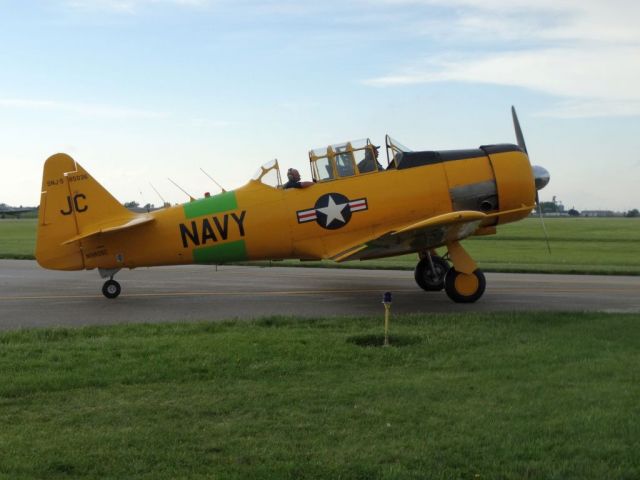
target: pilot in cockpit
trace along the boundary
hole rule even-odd
[[[289,168],[287,172],[287,176],[288,180],[283,186],[284,189],[295,188],[305,188],[309,186],[313,185],[313,182],[301,181],[301,177],[299,171],[293,168]]]
[[[363,160],[358,163],[358,169],[360,173],[363,173],[375,171],[377,166],[377,170],[381,171],[383,169],[382,165],[378,161],[378,156],[379,154],[378,149],[381,147],[370,144],[366,146],[365,152],[365,156]]]

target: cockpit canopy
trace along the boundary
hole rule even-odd
[[[252,177],[252,180],[260,182],[265,185],[270,186],[276,188],[280,188],[282,184],[278,161],[279,160],[275,159],[269,162],[268,162],[263,165],[256,171]]]
[[[369,138],[336,144],[321,148],[314,149],[309,152],[311,167],[312,177],[315,182],[322,182],[364,174],[374,173],[388,169],[398,168],[404,152],[412,151],[387,135],[385,140],[387,164],[384,168],[378,157],[379,147],[374,145]],[[277,188],[283,188],[277,159],[261,166],[251,179],[265,185]]]
[[[413,150],[408,148],[399,142],[388,135],[386,135],[385,138],[387,159],[389,164],[388,168],[397,168],[400,163],[405,152],[412,152]]]
[[[324,148],[313,149],[309,152],[309,156],[311,164],[312,176],[315,181],[325,181],[333,179],[353,176],[360,173],[374,172],[378,170],[376,149],[369,139],[362,139],[349,142],[334,144]]]
[[[374,145],[369,138],[331,145],[323,148],[314,149],[309,152],[313,180],[319,182],[376,172],[391,168],[396,168],[397,161],[404,151],[411,151],[386,135],[387,166],[383,167],[378,156],[379,147]]]

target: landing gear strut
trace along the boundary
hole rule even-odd
[[[447,260],[435,254],[434,249],[420,252],[420,260],[415,269],[414,275],[417,284],[425,291],[439,291],[444,289],[448,297],[456,303],[472,303],[478,300],[484,293],[486,286],[485,276],[461,245],[456,241],[447,244]],[[452,262],[453,266],[449,265],[448,260]]]

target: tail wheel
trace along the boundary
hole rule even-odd
[[[102,291],[103,295],[107,298],[112,299],[116,298],[121,292],[121,288],[120,284],[116,281],[112,279],[110,279],[103,284]]]
[[[445,276],[450,267],[449,263],[439,256],[435,255],[431,255],[431,262],[430,262],[428,257],[422,258],[416,266],[414,273],[414,277],[417,284],[425,291],[439,291],[444,288],[445,280]],[[433,269],[431,263],[433,261]]]
[[[486,280],[482,271],[477,269],[471,274],[466,274],[451,268],[446,274],[444,287],[449,298],[458,303],[472,303],[478,300],[484,293],[486,285]]]

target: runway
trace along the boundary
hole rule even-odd
[[[65,272],[44,270],[33,261],[21,260],[0,260],[0,330],[34,327],[100,325],[123,323],[217,320],[281,315],[307,317],[342,315],[374,315],[382,313],[381,300],[384,291],[393,292],[393,313],[528,311],[573,311],[640,312],[640,276],[595,276],[487,273],[487,288],[483,297],[474,304],[455,304],[442,292],[424,292],[415,284],[412,271],[397,271],[284,267],[207,266],[197,265],[120,271],[116,277],[122,286],[122,293],[115,301],[104,298],[101,293],[102,280],[96,271]]]

